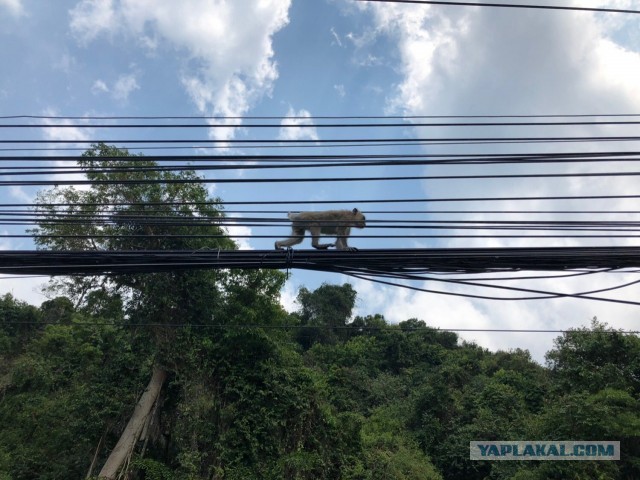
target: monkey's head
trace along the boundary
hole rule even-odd
[[[352,211],[354,223],[354,227],[362,229],[365,228],[366,224],[366,219],[364,215],[356,208],[355,207]]]

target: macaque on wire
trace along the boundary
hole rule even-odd
[[[275,248],[280,249],[289,248],[302,242],[305,236],[307,230],[311,233],[312,241],[312,246],[317,249],[327,249],[334,246],[339,250],[357,250],[356,248],[348,246],[347,241],[352,227],[363,229],[366,225],[365,217],[356,207],[352,210],[334,210],[315,212],[303,212],[289,213],[288,217],[292,222],[292,235],[286,239],[275,242]],[[327,243],[323,244],[319,243],[320,235],[327,235],[336,236],[336,242],[331,244]]]

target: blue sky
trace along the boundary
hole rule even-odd
[[[216,116],[466,115],[640,114],[640,15],[628,15],[371,3],[340,0],[71,0],[0,0],[0,115],[100,116],[171,115]],[[639,308],[569,299],[543,301],[493,302],[412,292],[357,281],[359,315],[382,312],[392,322],[416,316],[439,328],[563,328],[585,325],[595,316],[619,328],[638,329]],[[211,192],[227,201],[361,199],[523,195],[639,193],[632,177],[585,179],[502,181],[327,182],[254,186],[239,184],[212,185]],[[602,126],[562,128],[487,127],[480,130],[406,128],[346,131],[315,127],[311,117],[304,128],[261,131],[224,128],[169,132],[176,137],[228,140],[254,137],[318,139],[361,136],[552,135],[622,135],[635,130]],[[531,246],[531,240],[481,239],[433,240],[356,238],[350,243],[362,248],[403,248],[445,246]],[[168,132],[146,131],[129,132],[87,129],[51,128],[18,132],[1,130],[1,138],[75,139],[158,137]],[[540,361],[554,335],[468,333],[463,336],[490,348],[527,348]],[[444,153],[571,151],[576,145],[438,146],[401,152]],[[614,274],[583,279],[530,282],[523,286],[566,292],[591,290],[630,280],[633,276]],[[298,286],[314,287],[323,281],[341,283],[347,278],[294,272],[283,294],[283,304],[291,309]],[[628,200],[587,205],[550,201],[517,206],[529,209],[639,209]],[[45,299],[36,289],[42,279],[1,281],[0,289],[37,304]],[[443,174],[454,170],[433,167],[396,170],[387,167],[365,170],[371,176]],[[635,8],[632,0],[535,1],[539,4]],[[36,193],[32,188],[0,189],[0,202],[30,201]],[[286,172],[239,172],[226,173],[227,177],[294,176]],[[366,172],[328,169],[299,175],[358,176]],[[243,239],[242,248],[271,248],[272,239]],[[3,249],[31,248],[26,240],[0,239]],[[425,204],[422,219],[447,217],[430,215],[428,209],[460,207],[453,204]],[[375,150],[324,149],[316,146],[317,153],[370,153]],[[600,244],[554,238],[544,245]],[[231,231],[245,235],[274,233],[239,226]],[[454,219],[487,219],[490,215],[467,213]],[[617,294],[619,298],[638,298],[633,288]],[[375,153],[400,153],[397,148],[376,148]],[[399,209],[393,205],[376,205],[378,211]],[[250,154],[249,150],[228,149],[229,153]],[[516,205],[501,204],[490,207],[505,210]],[[595,150],[611,146],[588,145],[583,148]],[[617,149],[634,149],[634,145],[616,145]],[[450,285],[434,287],[454,292]],[[517,171],[536,171],[523,165]],[[567,218],[551,214],[543,219]],[[468,211],[481,206],[463,205]],[[502,166],[489,171],[506,172]],[[481,171],[477,166],[464,173]]]

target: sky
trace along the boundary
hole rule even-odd
[[[200,130],[120,130],[61,126],[88,122],[48,118],[48,129],[0,129],[0,140],[82,140],[141,138],[194,138],[221,142],[218,149],[200,148],[197,152],[248,155],[273,151],[235,147],[234,139],[307,140],[316,154],[401,153],[462,154],[634,150],[634,144],[538,144],[394,146],[329,148],[313,141],[345,138],[443,138],[459,136],[598,136],[635,134],[633,126],[473,127],[417,127],[407,120],[401,128],[335,129],[321,126],[323,116],[608,115],[640,113],[640,15],[521,9],[375,3],[345,0],[137,0],[0,0],[0,115],[73,116],[212,116]],[[392,323],[416,317],[435,327],[469,329],[563,329],[585,326],[595,317],[615,328],[640,330],[640,307],[576,299],[500,301],[431,294],[355,280],[337,275],[292,271],[282,295],[283,306],[293,311],[299,287],[315,288],[322,283],[352,283],[358,292],[357,315],[381,313]],[[294,201],[420,198],[638,194],[634,176],[601,178],[516,179],[269,183],[208,183],[209,192],[225,201],[291,201],[291,209],[301,209]],[[344,204],[338,208],[360,207],[370,219],[389,219],[397,209],[419,209],[411,218],[425,220],[488,220],[498,216],[472,211],[522,209],[551,211],[537,220],[568,219],[557,210],[640,210],[632,199],[595,202],[545,201],[484,203]],[[389,233],[373,229],[354,232],[349,244],[362,248],[408,248],[635,245],[634,239],[596,239],[418,238],[374,239],[357,235]],[[251,178],[428,175],[491,173],[536,173],[540,166],[508,166],[340,168],[300,173],[240,170],[220,173],[217,178]],[[460,337],[491,349],[526,348],[541,363],[557,334],[465,332]],[[605,273],[597,275],[547,280],[510,281],[508,285],[570,293],[595,290],[638,279],[633,274]],[[37,305],[46,299],[39,289],[44,279],[0,279],[0,290]],[[230,229],[244,249],[272,249],[273,240],[256,236],[277,232],[239,225]],[[638,7],[632,0],[531,0],[522,4],[626,8]],[[261,129],[242,127],[252,120],[228,120],[220,117],[262,117],[296,117],[282,122],[301,126]],[[32,202],[37,188],[0,186],[0,203]],[[493,294],[497,292],[430,281],[415,286],[452,293]],[[599,165],[550,166],[554,173],[599,171],[607,168]],[[34,248],[28,239],[0,238],[0,247],[6,250]],[[609,295],[621,299],[637,299],[638,287],[631,287]],[[618,214],[607,219],[636,220],[634,214]],[[523,215],[502,213],[499,219],[520,220]],[[432,211],[462,209],[465,213],[436,214]],[[633,170],[633,165],[615,164],[613,170]],[[278,153],[299,153],[297,148],[282,148]],[[1,233],[17,233],[7,226]]]

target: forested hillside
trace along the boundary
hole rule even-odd
[[[544,368],[531,361],[527,351],[492,352],[459,340],[455,334],[427,328],[424,322],[413,319],[391,326],[380,316],[350,318],[357,294],[350,285],[325,285],[312,292],[303,289],[298,296],[300,310],[290,316],[278,306],[276,293],[236,285],[216,308],[215,326],[185,325],[166,328],[162,355],[157,350],[158,332],[125,315],[120,297],[93,294],[78,309],[65,297],[54,298],[37,309],[5,295],[0,302],[0,479],[68,479],[96,475],[120,436],[156,364],[160,361],[167,374],[166,383],[125,465],[134,479],[423,479],[456,478],[465,479],[638,478],[640,474],[640,338],[611,332],[600,324],[559,336]],[[618,462],[470,462],[468,442],[479,439],[574,439],[621,440],[623,460]],[[258,273],[253,281],[265,282]],[[300,328],[273,328],[296,325]]]

